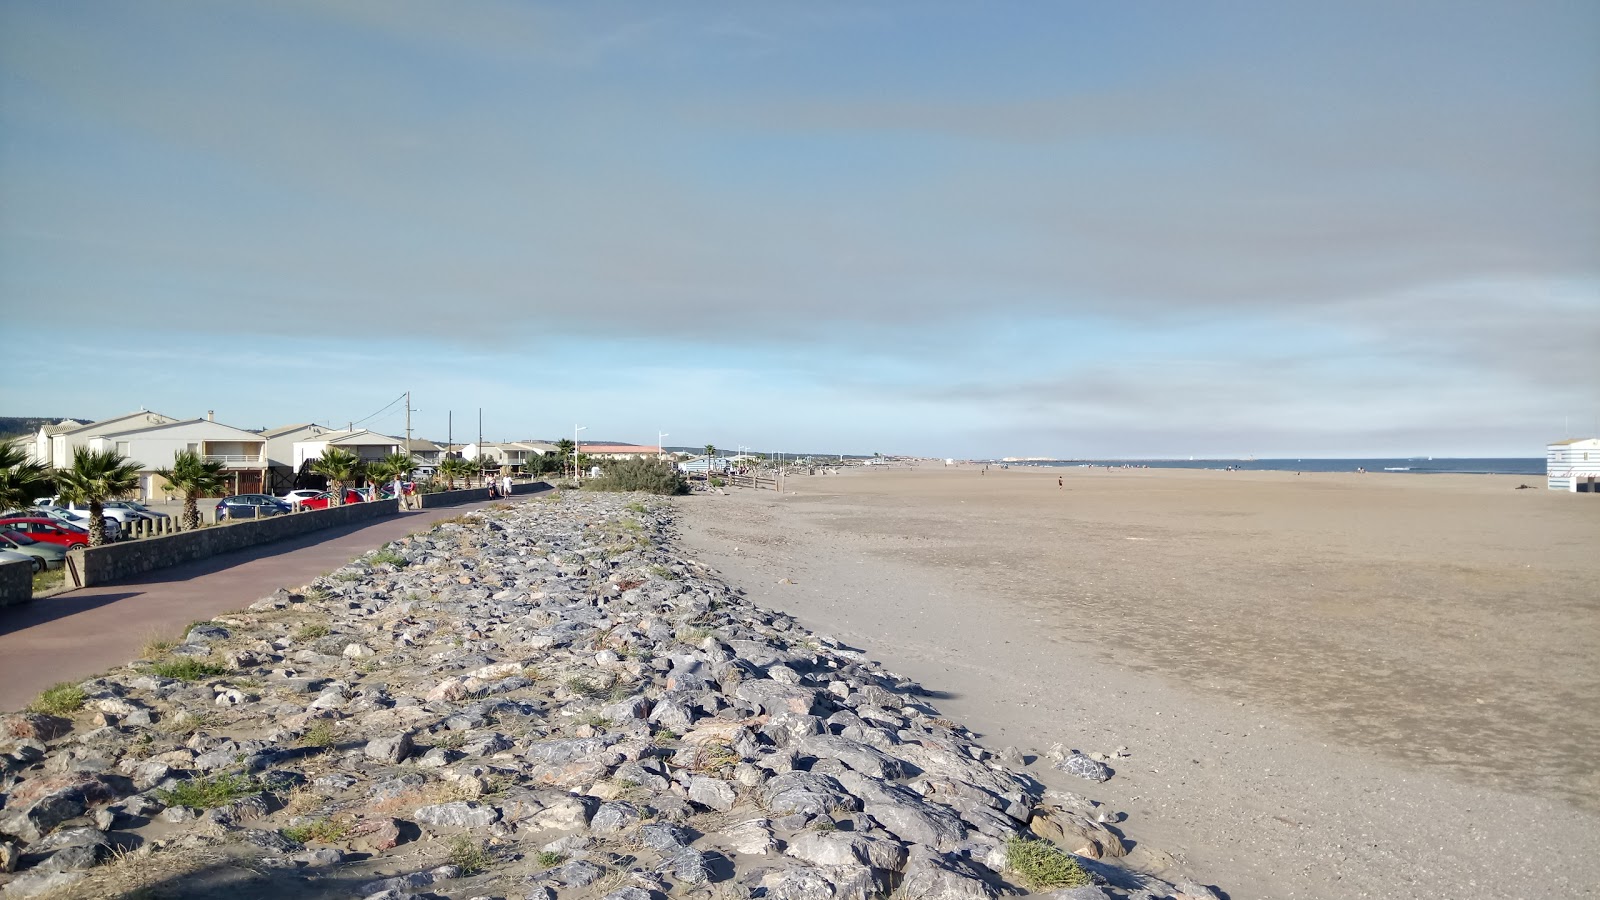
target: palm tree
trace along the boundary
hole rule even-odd
[[[103,502],[131,492],[137,487],[142,465],[129,460],[113,450],[96,451],[81,447],[74,449],[72,466],[58,471],[56,476],[62,500],[69,502],[82,503],[88,505],[90,518],[89,539],[90,547],[104,544],[104,519]]]
[[[312,462],[309,467],[312,472],[325,476],[331,483],[332,499],[329,506],[343,505],[345,482],[356,480],[364,469],[361,460],[352,452],[338,448],[327,448],[320,457]]]
[[[576,446],[572,440],[563,438],[557,442],[557,453],[561,462],[561,469],[563,473],[563,477],[566,477],[567,467],[569,461],[575,466],[577,461],[576,456]]]
[[[0,444],[0,510],[30,507],[39,496],[48,492],[50,476],[48,467],[41,463],[29,461],[27,453],[18,441],[8,441]]]
[[[369,465],[366,471],[377,489],[379,485],[397,480],[406,480],[417,465],[411,454],[395,452]]]
[[[207,460],[194,451],[184,450],[175,454],[173,466],[169,469],[158,470],[158,474],[169,483],[171,487],[183,493],[184,502],[181,520],[183,529],[192,530],[199,527],[200,515],[196,501],[198,497],[208,496],[220,490],[225,482],[221,472],[224,465],[220,462]]]
[[[437,474],[445,478],[449,489],[454,490],[456,485],[456,478],[469,478],[475,467],[472,462],[458,457],[452,457],[442,460],[437,468]]]

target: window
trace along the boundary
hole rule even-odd
[[[118,441],[116,444],[116,453],[125,457],[131,455],[131,447],[130,442],[122,441]]]
[[[198,455],[202,446],[198,443],[189,443],[185,445],[187,451]]]

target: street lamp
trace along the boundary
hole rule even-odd
[[[574,431],[573,468],[575,480],[581,479],[581,475],[579,471],[579,447],[578,436],[579,432],[586,430],[586,426],[581,426],[574,424]]]
[[[671,436],[667,433],[663,432],[658,432],[658,457],[662,456],[665,452],[662,443],[665,436]]]

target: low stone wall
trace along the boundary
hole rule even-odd
[[[421,509],[434,509],[487,499],[487,487],[476,487],[467,489],[440,492],[421,495]],[[551,490],[551,485],[542,481],[513,483],[512,496],[518,496]]]
[[[33,569],[32,563],[27,561],[0,561],[0,608],[32,600]]]
[[[320,530],[369,520],[397,513],[398,501],[380,500],[255,520],[242,520],[192,531],[69,551],[67,558],[67,581],[70,586],[82,587],[120,580],[157,569],[203,559],[218,554],[298,536]]]

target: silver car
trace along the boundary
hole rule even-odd
[[[35,571],[41,571],[46,568],[54,569],[63,567],[67,549],[59,545],[37,541],[23,534],[16,532],[0,532],[0,549],[26,555],[39,561],[35,567]]]

